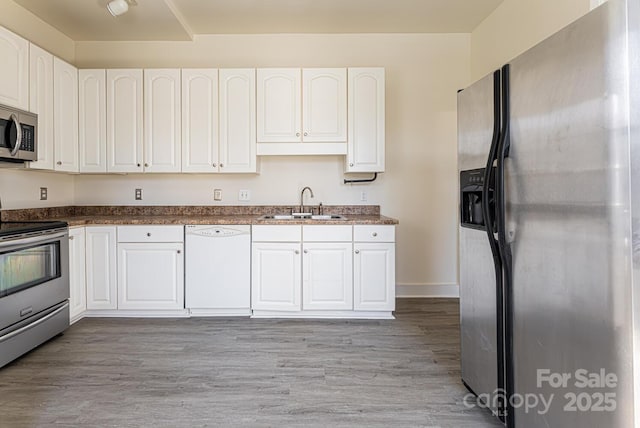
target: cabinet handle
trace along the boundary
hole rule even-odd
[[[139,163],[137,163],[137,167],[141,167],[141,164]]]
[[[295,254],[300,254],[300,251],[299,250],[295,250]]]
[[[306,254],[308,253],[308,250],[305,249],[303,252]]]
[[[304,132],[304,136],[308,136],[308,133],[306,132]]]
[[[300,132],[296,132],[296,137],[299,137],[300,136]]]
[[[224,165],[223,163],[220,163],[220,166],[221,168],[225,166]]]
[[[373,232],[372,235],[373,237],[377,237],[377,232]]]
[[[352,163],[350,163],[350,167],[353,167],[355,165]]]
[[[216,163],[214,163],[211,165],[215,168],[216,167]]]
[[[147,167],[150,165],[147,163],[145,163],[144,166]]]
[[[359,254],[360,252],[360,250],[355,250],[355,254]]]
[[[177,250],[177,254],[181,254],[181,250]]]
[[[62,165],[62,162],[61,161],[57,161],[56,164],[58,165]]]
[[[151,237],[151,233],[147,233],[147,237]]]

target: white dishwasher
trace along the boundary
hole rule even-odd
[[[215,226],[211,225],[186,225],[185,230],[185,306],[194,315],[208,316],[241,315],[250,315],[250,262],[251,252],[250,225]]]

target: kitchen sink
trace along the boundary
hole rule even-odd
[[[260,219],[267,220],[298,220],[302,219],[321,220],[346,220],[345,216],[339,215],[296,215],[284,214],[280,215],[276,214],[277,215],[264,215],[260,217]]]

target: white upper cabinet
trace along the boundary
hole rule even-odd
[[[74,172],[79,172],[78,155],[78,72],[75,67],[59,59],[54,57],[54,147],[54,167],[55,171]]]
[[[146,69],[144,74],[144,172],[181,172],[181,82],[179,69]]]
[[[384,68],[348,68],[348,150],[346,162],[346,172],[383,172],[385,168],[385,77]]]
[[[107,171],[112,172],[143,172],[142,160],[143,146],[143,101],[142,97],[143,89],[143,74],[141,69],[108,69],[107,74]]]
[[[257,136],[258,142],[290,142],[294,143],[302,141],[301,70],[295,69],[257,69]]]
[[[218,110],[218,69],[182,69],[182,172],[205,173],[218,171],[219,167]]]
[[[286,69],[258,69],[257,101],[258,155],[309,155],[346,154],[347,128],[347,74],[345,68],[300,69],[296,68]]]
[[[15,34],[0,26],[0,58],[2,58],[2,65],[0,68],[0,104],[3,104],[25,110],[29,110],[29,42]]]
[[[220,100],[219,109],[220,127],[219,172],[253,173],[257,172],[256,150],[256,69],[219,69],[219,92]]]
[[[79,71],[79,166],[80,172],[95,173],[105,173],[107,169],[106,102],[106,71],[102,69],[84,69]]]
[[[54,170],[54,156],[53,152],[54,142],[54,120],[53,55],[35,45],[31,44],[29,52],[29,77],[30,111],[38,115],[37,146],[37,158],[38,160],[29,164],[30,168]]]
[[[312,142],[345,142],[347,138],[347,81],[346,68],[331,68],[329,69],[303,69],[302,74],[303,88],[302,92],[303,102],[303,141]]]

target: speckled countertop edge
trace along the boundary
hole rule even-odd
[[[357,206],[326,206],[324,213],[329,214],[342,214],[345,219],[325,220],[302,219],[288,220],[262,219],[261,215],[291,212],[291,206],[133,206],[78,206],[15,210],[3,210],[0,214],[3,221],[41,220],[50,220],[65,221],[72,227],[90,225],[116,225],[139,224],[168,225],[237,225],[241,224],[260,225],[347,225],[359,224],[382,225],[394,225],[399,223],[397,219],[380,215],[378,206]]]

